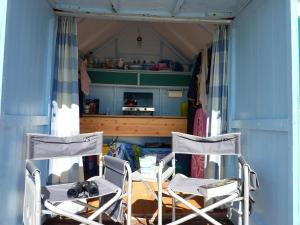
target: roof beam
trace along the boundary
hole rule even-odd
[[[116,41],[116,39],[118,39],[123,32],[127,29],[126,24],[127,26],[126,22],[125,24],[123,23],[118,32],[107,38],[106,39],[106,40],[96,47],[93,47],[95,48],[89,50],[88,52],[92,51],[93,52],[95,53],[101,50],[106,47],[110,44]]]
[[[110,1],[112,8],[112,9],[114,13],[118,13],[119,11],[119,0],[110,0]]]
[[[213,19],[204,17],[202,18],[198,17],[190,18],[166,17],[153,16],[149,15],[135,15],[129,14],[131,15],[121,14],[119,13],[117,17],[116,14],[112,13],[106,14],[108,13],[96,13],[86,12],[83,10],[76,11],[68,10],[70,11],[64,10],[57,10],[57,9],[53,11],[58,15],[65,16],[73,16],[77,17],[90,18],[108,20],[130,21],[147,22],[156,22],[183,23],[203,23],[224,24],[229,24],[232,22],[232,18],[228,19]]]
[[[250,4],[252,0],[243,0],[245,1],[241,1],[241,2],[236,8],[234,12],[236,17],[238,15],[239,15],[241,11],[242,11]],[[299,3],[299,0],[298,1]]]
[[[184,3],[185,0],[177,0],[176,4],[174,8],[171,13],[173,17],[177,15],[179,12],[181,8]]]
[[[215,35],[214,34],[214,33],[210,31],[210,30],[205,27],[205,25],[204,25],[200,23],[201,24],[197,24],[199,28],[200,28],[205,31],[205,32],[211,36]]]

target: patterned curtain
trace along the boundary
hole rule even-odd
[[[208,119],[208,136],[213,136],[228,132],[227,131],[227,116],[228,104],[227,106],[228,98],[228,27],[225,25],[220,25],[217,30],[214,36],[212,51],[212,58],[209,90]],[[221,161],[220,157],[210,157],[208,161],[208,177],[219,177],[220,173],[220,169]]]
[[[62,136],[67,136],[79,134],[79,118],[78,75],[78,54],[77,31],[77,27],[76,18],[72,17],[58,17],[58,23],[55,58],[54,73],[52,96],[52,107],[51,130],[51,134]],[[82,159],[80,158],[65,158],[59,159],[51,160],[49,164],[50,183],[54,184],[57,183],[63,183],[76,181],[83,178]]]

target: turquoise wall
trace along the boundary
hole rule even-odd
[[[242,131],[242,152],[258,174],[261,188],[254,196],[256,201],[250,224],[263,225],[283,225],[300,224],[296,222],[297,215],[293,211],[293,203],[299,203],[299,195],[293,196],[293,154],[298,151],[296,142],[299,138],[294,132],[298,125],[298,118],[294,109],[298,105],[294,94],[299,90],[298,86],[299,82],[298,76],[298,55],[293,55],[292,48],[296,18],[291,24],[291,9],[296,8],[296,1],[268,0],[263,1],[255,0],[234,20],[231,29],[231,62],[230,120],[231,130]],[[296,64],[293,59],[297,59]]]
[[[7,0],[7,6],[3,74],[0,78],[0,83],[2,87],[1,95],[0,140],[0,176],[1,180],[0,201],[0,224],[10,224],[8,225],[22,224],[22,214],[24,185],[25,151],[25,132],[48,132],[49,116],[49,102],[51,78],[52,58],[54,27],[55,17],[49,3],[45,0]]]

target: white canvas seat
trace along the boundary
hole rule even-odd
[[[113,194],[118,192],[120,188],[101,177],[94,177],[93,181],[95,181],[98,187],[98,190],[99,194],[92,196],[74,198],[67,195],[67,191],[73,186],[77,183],[72,183],[53,185],[48,185],[43,187],[42,186],[41,193],[42,200],[46,201],[47,200],[54,203],[54,202],[58,202],[71,201],[78,200],[83,198],[88,199],[104,196],[109,194]]]
[[[23,221],[25,225],[41,225],[41,216],[44,214],[54,214],[71,218],[81,223],[86,224],[97,225],[102,224],[101,215],[104,212],[117,222],[123,223],[124,213],[123,197],[127,197],[127,225],[131,224],[131,188],[132,184],[131,177],[131,170],[127,161],[122,160],[108,156],[102,157],[103,135],[102,131],[93,133],[82,134],[70,137],[57,137],[49,135],[39,134],[27,134],[27,159],[26,166],[25,189],[23,216]],[[40,170],[34,165],[34,160],[63,157],[77,156],[96,155],[100,155],[99,170],[99,176],[92,177],[87,181],[96,183],[95,190],[99,190],[92,195],[85,191],[81,191],[79,196],[73,196],[67,195],[68,191],[78,183],[72,183],[41,186]],[[65,210],[59,206],[61,202],[71,201],[74,203],[95,210],[88,218]],[[98,208],[85,203],[82,199],[90,199],[93,198],[100,198],[100,205]],[[98,216],[99,221],[95,221]],[[127,182],[127,190],[126,187],[126,180]]]
[[[235,213],[238,218],[237,220],[239,225],[249,225],[250,201],[250,191],[258,189],[258,180],[256,174],[245,161],[240,152],[240,133],[234,133],[226,134],[215,137],[211,137],[205,138],[176,132],[172,132],[172,153],[160,161],[160,170],[161,172],[168,162],[172,160],[173,176],[168,186],[168,193],[173,197],[172,212],[172,222],[167,225],[174,225],[182,223],[194,218],[200,216],[215,225],[222,225],[219,222],[207,214],[207,212],[221,206],[228,208],[228,214],[231,218]],[[220,155],[229,155],[237,157],[236,173],[238,177],[219,180],[217,179],[191,178],[181,174],[175,174],[175,154],[196,154],[207,155],[211,154]],[[175,203],[182,203],[195,212],[176,220],[175,215]],[[214,199],[211,204],[206,204],[203,208],[199,209],[187,201],[195,196],[203,196],[207,200]]]

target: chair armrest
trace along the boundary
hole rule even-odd
[[[132,207],[132,171],[129,162],[127,162],[125,163],[125,167],[127,174],[127,224],[131,224]]]
[[[164,180],[169,177],[173,174],[173,176],[175,172],[175,168],[173,164],[172,166],[172,172],[171,174],[164,173],[168,171],[167,169],[167,171],[163,171],[167,163],[171,161],[173,158],[174,160],[174,153],[171,153],[169,154],[162,159],[160,160],[158,170],[158,179],[161,183],[162,180]],[[169,173],[171,171],[167,172]]]
[[[31,222],[28,223],[30,224],[34,223],[32,224],[40,225],[41,223],[41,213],[42,209],[41,202],[41,182],[40,171],[37,167],[32,161],[28,160],[26,162],[26,169],[27,171],[25,179],[25,186],[24,207],[24,211],[23,216],[27,213],[28,213],[26,210],[30,210],[33,208],[34,211],[33,216]],[[29,196],[29,199],[26,195],[26,193],[30,195]],[[30,200],[31,197],[30,196],[35,196],[31,199]],[[28,208],[28,203],[29,205],[29,209]],[[31,186],[34,185],[34,187]]]
[[[240,156],[238,159],[240,164],[242,165],[244,172],[244,176],[248,176],[249,182],[249,186],[250,190],[257,190],[259,187],[259,181],[257,175],[257,174],[250,166],[246,161],[243,156]]]
[[[162,168],[170,161],[174,158],[174,154],[172,153],[169,154],[160,160],[159,165],[160,167],[162,164]]]
[[[30,175],[33,176],[34,176],[36,172],[40,173],[40,170],[38,168],[32,161],[28,160],[26,162],[26,168]]]
[[[248,166],[248,164],[244,158],[243,156],[239,156],[238,158],[239,162],[242,166],[243,167],[244,166]]]

